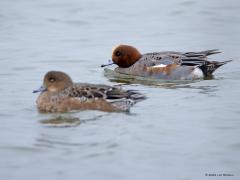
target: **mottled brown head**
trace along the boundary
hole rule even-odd
[[[142,55],[140,53],[135,47],[126,45],[119,45],[113,50],[112,57],[112,61],[120,67],[125,68],[130,67],[132,65],[141,58]]]
[[[66,88],[72,85],[73,83],[72,79],[65,73],[64,72],[56,71],[49,71],[44,77],[43,83],[43,87],[45,87],[47,91],[52,92],[58,92],[65,89]]]

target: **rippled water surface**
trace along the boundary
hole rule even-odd
[[[166,1],[152,0],[143,1],[131,0],[123,0],[119,1],[105,0],[0,0],[0,7],[0,121],[0,179],[37,179],[42,180],[89,179],[98,180],[127,179],[131,180],[162,179],[172,180],[209,179],[205,173],[234,175],[217,178],[221,179],[240,179],[240,142],[239,138],[240,118],[240,50],[240,1],[236,0],[183,1],[171,0]],[[115,84],[119,83],[105,77],[100,65],[110,58],[112,47],[120,43],[135,45],[143,53],[155,51],[173,50],[178,51],[197,51],[201,50],[219,48],[223,53],[212,56],[213,60],[220,60],[234,59],[234,61],[217,70],[214,79],[190,83],[161,83],[156,85],[136,82],[131,84],[124,82],[127,89],[136,89],[146,94],[148,99],[137,104],[132,108],[130,113],[108,113],[96,111],[88,111],[59,114],[38,113],[35,103],[37,95],[30,93],[41,85],[43,75],[50,70],[59,70],[67,72],[76,81],[96,83]]]

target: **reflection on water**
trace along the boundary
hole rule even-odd
[[[52,115],[50,118],[38,121],[42,124],[48,127],[60,127],[64,128],[69,127],[75,127],[80,125],[81,124],[89,122],[94,121],[101,119],[104,115],[100,115],[90,118],[84,118],[74,117],[73,115],[69,114],[65,113],[67,114],[62,114]],[[48,114],[47,112],[46,114]]]
[[[191,92],[196,91],[200,94],[206,95],[209,97],[217,97],[217,91],[219,91],[220,90],[218,86],[210,83],[214,80],[215,81],[223,80],[225,78],[214,78],[213,76],[203,79],[205,80],[185,81],[178,81],[180,80],[174,81],[168,81],[155,79],[151,79],[147,78],[128,75],[118,73],[110,69],[106,68],[104,70],[104,75],[112,82],[117,82],[118,84],[125,85],[142,85],[150,87],[161,88],[175,90],[183,90],[187,92]],[[192,96],[187,96],[183,99],[187,99],[192,98]],[[208,82],[206,83],[201,83],[203,82]],[[145,95],[148,96],[148,94]]]
[[[73,117],[68,117],[60,116],[59,114],[59,116],[48,119],[42,120],[40,120],[40,124],[41,123],[44,125],[46,125],[50,127],[71,127],[78,126],[81,122],[79,118]]]
[[[202,86],[196,85],[197,83],[202,81],[204,80],[187,81],[188,80],[182,81],[178,80],[174,81],[170,81],[154,79],[147,78],[134,76],[122,74],[116,72],[110,69],[105,68],[104,70],[104,74],[110,81],[119,83],[123,85],[132,84],[140,84],[148,86],[161,88],[174,89],[186,88],[187,89],[195,89],[200,90],[199,93],[207,94],[217,91],[217,86],[203,85]],[[212,80],[213,78],[213,76],[206,78],[205,80]]]
[[[154,78],[149,78],[137,76],[129,75],[118,73],[113,70],[106,68],[104,70],[104,74],[110,81],[119,83],[128,84],[141,84],[149,86],[149,85],[163,87],[174,87],[178,85],[188,84],[194,82],[193,81],[185,81],[175,80],[177,81],[171,80],[172,81],[161,80]],[[196,80],[195,82],[198,82],[200,80]]]

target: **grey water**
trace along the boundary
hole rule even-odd
[[[223,179],[240,179],[240,174],[240,74],[240,0],[210,0],[206,1],[188,0],[179,1],[175,0],[162,1],[156,0],[123,0],[119,1],[105,0],[0,0],[0,163],[0,179],[16,180],[23,179],[55,180],[76,179],[106,180],[119,179],[139,180],[178,179],[182,180]],[[135,89],[147,95],[147,99],[137,104],[132,108],[130,113],[109,113],[97,111],[84,111],[59,114],[39,113],[36,107],[35,101],[38,96],[31,91],[41,86],[44,74],[50,70],[60,70],[66,72],[77,82],[100,83],[114,85],[119,83],[104,76],[104,72],[100,65],[107,62],[111,55],[112,48],[118,44],[129,44],[135,46],[143,53],[168,50],[179,51],[198,51],[218,48],[222,53],[210,57],[219,61],[233,59],[234,61],[222,67],[215,72],[213,79],[181,84],[172,84],[164,83],[156,85],[141,84],[137,82],[125,83],[124,88],[129,89]]]

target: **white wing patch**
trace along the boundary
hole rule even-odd
[[[162,67],[166,67],[168,65],[163,64],[159,64],[159,65],[152,66],[153,68]]]

